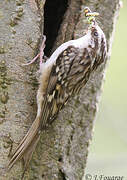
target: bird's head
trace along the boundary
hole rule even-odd
[[[95,20],[95,16],[97,16],[100,14],[95,12],[92,13],[89,8],[86,8],[85,11],[85,15],[87,18],[89,25],[88,32],[87,30],[86,36],[88,37],[89,41],[88,48],[90,52],[91,50],[92,55],[94,60],[93,65],[94,68],[92,69],[96,69],[98,65],[102,63],[104,61],[105,61],[107,51],[106,38],[104,33]]]
[[[93,54],[95,57],[95,59],[93,65],[94,69],[96,69],[98,65],[104,62],[106,58],[107,48],[105,35],[101,28],[96,24],[98,23],[96,23],[90,27],[89,31],[91,38],[90,38],[91,40],[90,45],[93,50]]]

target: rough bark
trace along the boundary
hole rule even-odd
[[[20,65],[31,59],[37,53],[42,36],[43,24],[43,9],[45,1],[23,0],[5,0],[0,2],[0,170],[1,180],[8,180],[12,179],[19,180],[21,176],[23,169],[21,161],[16,163],[10,172],[6,172],[6,166],[9,160],[8,154],[9,154],[12,147],[13,150],[16,148],[17,144],[24,136],[28,130],[34,119],[36,114],[36,93],[38,85],[36,78],[37,67],[35,64],[25,67]],[[79,94],[72,98],[64,109],[59,113],[58,117],[46,131],[42,133],[41,140],[39,143],[35,152],[29,168],[25,175],[25,179],[62,180],[68,179],[71,180],[81,180],[83,177],[88,153],[88,149],[92,134],[93,124],[97,110],[98,100],[100,96],[102,83],[104,78],[105,71],[104,70],[106,66],[102,65],[96,72],[92,74],[89,81]],[[54,49],[64,42],[73,38],[77,38],[83,35],[86,28],[86,23],[84,19],[84,15],[81,12],[84,6],[89,6],[92,10],[100,13],[100,16],[97,21],[105,32],[108,44],[108,57],[110,56],[113,32],[115,23],[119,8],[119,0],[109,1],[111,0],[69,0],[69,6],[65,14],[60,28],[59,33],[53,48]]]

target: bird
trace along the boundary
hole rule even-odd
[[[37,114],[35,119],[29,130],[16,149],[9,162],[8,166],[8,170],[10,170],[16,162],[22,158],[24,159],[24,169],[27,168],[40,138],[41,133],[48,125],[52,123],[57,116],[59,112],[64,106],[71,97],[80,91],[81,88],[85,86],[92,72],[96,70],[100,64],[104,63],[106,59],[107,51],[106,38],[104,33],[95,20],[95,16],[98,16],[98,13],[91,12],[91,11],[87,6],[84,10],[86,18],[88,19],[89,26],[84,36],[77,39],[71,40],[60,45],[46,61],[42,63],[42,57],[43,53],[41,52],[33,59],[35,60],[41,55],[39,85],[37,93]],[[42,50],[45,47],[43,42]]]

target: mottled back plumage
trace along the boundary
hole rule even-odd
[[[59,47],[57,49],[46,62],[41,65],[40,74],[41,72],[40,79],[40,83],[37,95],[37,101],[38,109],[36,118],[27,134],[26,135],[17,148],[8,165],[9,169],[14,165],[16,161],[23,157],[25,161],[25,170],[32,156],[32,154],[39,140],[41,131],[57,117],[57,115],[66,103],[69,98],[80,90],[87,82],[92,71],[96,69],[99,65],[105,61],[106,55],[106,41],[105,36],[103,32],[96,22],[94,22],[83,37],[76,40],[72,40],[67,42],[63,44]]]

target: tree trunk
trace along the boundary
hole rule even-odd
[[[45,54],[47,55],[51,54],[51,49],[55,49],[64,42],[74,38],[81,37],[86,29],[86,21],[82,9],[87,5],[92,11],[96,11],[100,13],[100,17],[97,18],[99,24],[105,33],[106,35],[108,46],[108,57],[110,56],[113,32],[115,23],[119,8],[119,0],[109,1],[111,0],[91,0],[87,1],[83,0],[46,0],[46,4],[44,0],[5,0],[0,2],[0,170],[1,180],[20,180],[23,170],[22,161],[17,162],[10,172],[6,172],[6,167],[9,160],[8,154],[9,156],[15,149],[30,127],[36,115],[36,94],[38,86],[36,75],[37,67],[36,62],[35,64],[25,67],[21,65],[27,62],[37,54],[42,38],[43,29],[47,37]],[[72,98],[63,110],[59,114],[57,118],[46,131],[42,132],[41,139],[34,154],[28,170],[25,175],[24,179],[29,180],[35,179],[42,180],[81,180],[84,175],[89,145],[92,135],[93,124],[101,91],[101,86],[103,81],[105,64],[97,69],[97,71],[92,74],[87,84],[78,95]],[[55,16],[51,16],[53,12]]]

